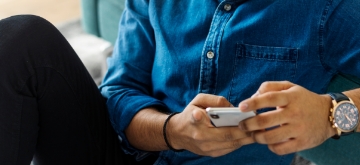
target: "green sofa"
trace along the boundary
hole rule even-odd
[[[85,31],[109,41],[114,44],[117,36],[118,24],[120,17],[124,7],[124,0],[81,0],[82,6],[82,24]],[[360,134],[356,132],[356,134],[342,138],[338,140],[329,139],[321,145],[315,148],[300,152],[297,154],[317,164],[321,165],[356,164],[360,164],[360,153],[358,150],[360,147]],[[360,79],[356,77],[344,75],[337,75],[332,81],[328,88],[328,91],[337,92],[360,87]]]
[[[81,6],[82,24],[83,28],[86,32],[94,35],[104,39],[114,44],[117,37],[118,25],[122,12],[124,8],[124,0],[81,0]]]

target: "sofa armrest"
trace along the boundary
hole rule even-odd
[[[108,41],[113,44],[115,43],[117,37],[118,27],[119,21],[123,11],[125,4],[125,0],[81,0],[82,16],[82,25],[85,32],[92,34]]]
[[[100,36],[99,32],[98,19],[97,13],[98,15],[98,8],[97,3],[98,5],[98,0],[81,0],[81,7],[82,27],[84,30],[84,31],[88,33],[99,37]]]

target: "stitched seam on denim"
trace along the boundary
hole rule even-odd
[[[325,50],[324,43],[324,32],[325,24],[327,21],[329,15],[330,6],[332,5],[333,1],[334,0],[328,0],[328,1],[322,13],[322,15],[320,19],[319,28],[319,59],[321,64],[326,71],[331,71],[331,67],[327,65],[324,61],[324,54]]]
[[[205,84],[204,82],[206,78],[205,77],[205,72],[206,72],[204,68],[207,64],[206,60],[206,50],[210,48],[209,47],[208,42],[213,38],[212,34],[214,30],[213,28],[212,28],[217,21],[216,22],[216,17],[219,12],[219,9],[216,9],[214,15],[213,19],[211,21],[210,27],[208,35],[205,40],[204,46],[201,53],[201,58],[200,71],[200,75],[199,84],[198,93],[202,93],[203,89],[203,87]]]
[[[217,43],[217,47],[216,52],[218,55],[217,54],[216,58],[219,59],[220,53],[221,43],[224,32],[224,30],[230,19],[233,15],[233,10],[231,13],[227,13],[222,20],[225,23],[223,23],[218,36],[219,40],[218,38],[216,45]],[[217,89],[216,87],[218,83],[218,81],[215,81],[215,86],[214,93],[216,93],[216,89]],[[217,74],[218,72],[218,65],[216,65],[217,69]],[[217,80],[217,76],[216,74],[216,78]]]
[[[211,22],[209,31],[206,39],[205,40],[204,46],[202,50],[201,56],[200,73],[199,84],[198,93],[202,93],[202,92],[204,85],[203,80],[204,82],[205,76],[204,78],[205,70],[204,68],[206,64],[206,50],[208,49],[208,45],[207,43],[212,37],[212,32],[213,28],[210,28],[213,27],[216,21],[216,17],[213,17],[212,22]],[[216,16],[219,12],[219,10],[217,8],[213,16]]]
[[[295,63],[294,66],[295,67],[293,71],[293,73],[291,77],[292,80],[290,81],[294,81],[296,76],[297,69],[298,65],[297,66],[298,62],[299,54],[299,49],[296,49],[296,53],[297,55],[294,62]]]
[[[261,60],[272,61],[287,62],[297,62],[294,60],[284,60],[280,59],[266,58],[257,57],[243,56],[239,56],[242,57],[253,59]]]
[[[237,43],[237,49],[241,49],[242,51],[236,54],[237,57],[242,57],[254,59],[260,59],[271,61],[279,61],[292,62],[296,62],[298,58],[299,48],[277,47],[262,46],[256,45],[250,45],[241,43]],[[280,54],[285,54],[288,56],[276,56]],[[278,50],[282,52],[278,52],[275,50]],[[268,49],[272,48],[269,51]],[[263,50],[264,49],[265,49],[267,50]]]
[[[232,102],[231,97],[231,92],[233,88],[235,82],[233,81],[235,81],[234,78],[236,74],[237,66],[237,54],[241,52],[239,52],[240,50],[240,48],[239,48],[241,44],[239,43],[237,43],[236,46],[235,56],[233,62],[234,60],[233,69],[233,73],[231,82],[229,92],[228,99],[231,103]]]
[[[231,16],[232,16],[233,12],[224,12],[222,9],[224,5],[222,5],[226,2],[221,2],[223,3],[219,4],[213,16],[213,19],[210,26],[209,32],[204,45],[201,56],[200,76],[199,87],[199,91],[197,92],[201,93],[205,91],[207,93],[216,93],[216,87],[217,81],[216,83],[217,71],[217,67],[216,62],[218,62],[219,54],[220,43],[221,41],[223,32],[226,25]],[[215,59],[210,59],[206,58],[206,55],[207,51],[213,51],[215,55]],[[216,72],[215,75],[211,75],[214,71]],[[209,87],[209,83],[215,83],[210,86]],[[215,81],[208,82],[210,81],[208,80],[214,80],[215,78]],[[233,3],[228,3],[231,4]],[[215,69],[213,68],[216,67]]]

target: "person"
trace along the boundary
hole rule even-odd
[[[15,17],[0,21],[0,93],[0,144],[0,164],[28,164],[35,153],[34,163],[45,164],[119,164],[136,163],[135,159],[143,163],[166,164],[290,164],[294,152],[317,146],[327,139],[337,134],[328,119],[332,98],[324,92],[332,77],[338,73],[357,75],[360,69],[358,63],[359,44],[357,30],[360,26],[359,3],[353,0],[343,1],[321,0],[317,1],[255,0],[248,1],[238,0],[216,1],[200,0],[158,1],[126,1],[126,6],[120,22],[119,33],[113,55],[108,61],[109,68],[99,91],[73,50],[55,28],[45,21],[37,17]],[[256,110],[259,114],[252,118],[240,122],[238,127],[214,127],[206,115],[205,107],[226,107],[237,106],[242,112]],[[360,102],[359,89],[344,92],[359,108]],[[155,156],[156,162],[148,161]]]
[[[120,23],[118,39],[112,56],[108,61],[109,69],[100,88],[102,94],[106,99],[111,122],[116,132],[121,138],[124,150],[140,159],[148,154],[160,152],[156,165],[228,164],[276,164],[290,164],[294,152],[316,147],[329,138],[340,135],[329,120],[332,98],[326,92],[326,88],[333,77],[338,73],[356,75],[360,74],[360,35],[358,31],[360,27],[360,2],[353,0],[319,0],[315,1],[261,0],[195,0],[169,1],[159,0],[155,1],[126,1],[126,6]],[[238,127],[225,127],[217,128],[211,125],[210,120],[206,115],[205,107],[230,107],[235,105],[243,112],[256,110],[257,116],[240,122]],[[360,89],[343,92],[345,96],[335,93],[336,99],[341,95],[340,100],[351,98],[360,108]],[[353,109],[351,113],[352,118],[346,118],[343,124],[356,126],[358,119],[357,110]]]
[[[0,20],[0,165],[29,165],[31,161],[35,164],[62,164],[77,165],[84,164],[111,165],[149,164],[155,161],[155,156],[146,158],[138,162],[131,156],[124,153],[120,148],[120,142],[109,120],[106,104],[95,83],[77,55],[63,36],[51,23],[40,17],[31,15],[19,15]]]

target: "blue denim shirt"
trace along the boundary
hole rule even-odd
[[[128,0],[121,19],[118,38],[113,55],[108,61],[109,70],[100,88],[103,96],[107,98],[107,103],[112,124],[122,140],[127,153],[136,154],[140,157],[146,153],[131,146],[123,132],[135,114],[142,109],[148,107],[156,107],[162,110],[174,112],[181,112],[198,93],[206,93],[224,96],[235,106],[241,101],[251,96],[264,81],[272,81],[287,80],[300,85],[316,93],[324,93],[332,77],[338,73],[350,74],[360,76],[360,1],[355,0],[210,0]],[[187,151],[177,153],[170,151],[162,151],[156,164],[208,164],[289,164],[293,155],[278,156],[270,151],[266,145],[252,144],[244,146],[233,152],[217,158],[199,156]]]

